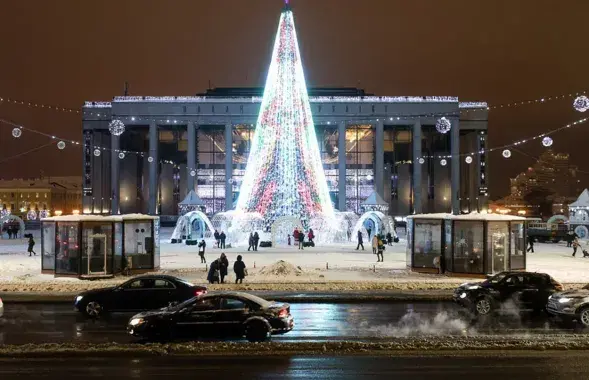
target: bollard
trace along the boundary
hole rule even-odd
[[[254,260],[254,268],[256,268],[256,262]]]
[[[375,274],[376,271],[376,267],[374,263],[373,265],[373,271]]]
[[[205,271],[208,271],[208,265],[209,264],[205,263]]]
[[[327,261],[326,264],[326,270],[329,270],[329,266]]]

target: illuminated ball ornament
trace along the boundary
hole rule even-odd
[[[442,166],[446,166],[447,165],[447,161],[446,159],[442,159],[440,162],[440,163]]]
[[[547,136],[542,139],[542,144],[544,147],[548,147],[552,146],[553,143],[553,139],[550,137]]]
[[[583,95],[576,98],[573,104],[573,106],[577,111],[582,112],[586,112],[589,108],[589,99],[587,96]]]
[[[40,210],[39,216],[41,219],[46,218],[47,218],[51,215],[50,214],[48,210],[42,210],[41,212]]]
[[[467,156],[465,159],[465,161],[467,164],[471,164],[473,162],[473,158],[471,156]]]
[[[29,210],[27,213],[27,220],[36,220],[37,218],[37,213],[33,210]]]
[[[451,123],[447,118],[443,117],[439,119],[438,119],[435,126],[437,131],[443,134],[444,134],[450,131],[451,127]]]
[[[123,134],[125,130],[125,126],[123,122],[121,120],[115,119],[116,120],[112,120],[109,124],[109,130],[111,134],[115,136],[119,136]]]
[[[123,159],[125,158],[125,154],[124,152],[120,152],[118,155],[119,159]]]
[[[96,157],[99,157],[101,154],[101,150],[97,148],[93,150],[93,152]]]
[[[425,163],[425,159],[423,158],[419,158],[418,160],[419,164],[424,164]]]
[[[22,133],[22,129],[18,127],[14,128],[13,128],[12,132],[12,136],[15,138],[17,138],[21,137]]]
[[[151,163],[154,161],[153,157],[149,156],[148,158],[148,162]]]
[[[511,151],[508,149],[504,149],[506,150],[503,150],[502,154],[504,158],[510,158],[511,156]]]
[[[196,171],[195,170],[191,170],[190,172],[190,176],[194,177],[195,175],[196,177]]]
[[[64,141],[60,141],[57,143],[57,147],[60,151],[61,150],[65,149],[66,145]]]

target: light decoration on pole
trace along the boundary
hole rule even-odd
[[[589,99],[587,96],[583,95],[576,98],[573,103],[573,107],[578,111],[581,112],[586,112],[589,108]]]
[[[18,127],[16,127],[12,129],[12,135],[14,138],[18,138],[21,137],[22,133],[22,129]]]
[[[437,131],[443,134],[444,134],[450,131],[451,127],[451,122],[445,117],[441,117],[441,118],[437,120],[435,126]]]
[[[125,158],[125,154],[124,152],[120,152],[118,155],[119,159],[123,159]]]
[[[504,158],[510,158],[511,156],[511,151],[508,149],[504,149],[506,150],[503,150],[502,154]]]
[[[441,159],[440,163],[442,167],[443,166],[446,166],[447,164],[447,160],[445,159]]]
[[[149,156],[147,160],[148,160],[149,163],[152,163],[154,161],[153,157]]]
[[[125,126],[123,122],[121,120],[115,119],[116,120],[112,120],[109,124],[109,130],[111,134],[115,136],[119,136],[123,134],[125,130]]]
[[[93,154],[94,152],[94,156],[99,157],[101,154],[101,150],[97,148],[95,150],[94,148]]]
[[[419,164],[423,164],[425,163],[425,159],[422,157],[421,156],[418,160]]]
[[[195,175],[196,177],[196,171],[195,170],[191,170],[190,172],[190,176],[194,177]]]
[[[551,137],[547,136],[542,139],[542,144],[544,147],[548,147],[552,146],[553,142],[553,139]]]
[[[468,164],[470,164],[474,161],[473,160],[472,156],[468,156],[465,158],[465,162]]]
[[[314,126],[292,11],[287,3],[281,14],[266,83],[251,149],[237,204],[237,212],[258,212],[268,224],[283,216],[294,216],[305,222],[317,215],[332,220],[335,216],[324,172]]]
[[[57,147],[60,151],[61,150],[65,149],[66,145],[64,141],[60,141],[57,143]]]

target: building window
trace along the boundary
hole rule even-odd
[[[347,128],[346,133],[346,162],[347,166],[346,175],[346,203],[348,211],[352,211],[357,213],[361,213],[361,205],[372,192],[374,188],[374,172],[373,168],[374,154],[374,132],[371,125],[354,125]]]
[[[198,165],[197,176],[197,186],[198,196],[202,199],[205,204],[207,214],[214,214],[225,210],[225,147],[224,126],[213,126],[209,127],[203,126],[197,130],[198,147],[197,152],[198,152],[197,161]]]

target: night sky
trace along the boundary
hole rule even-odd
[[[292,0],[308,86],[357,86],[377,95],[440,95],[457,96],[462,100],[482,100],[494,104],[588,90],[589,49],[586,41],[589,31],[586,27],[589,3],[585,0]],[[283,2],[279,0],[107,0],[98,1],[58,0],[52,1],[20,0],[3,2],[0,13],[0,96],[79,109],[85,100],[108,100],[123,93],[124,81],[130,82],[130,95],[193,95],[206,89],[210,80],[213,86],[263,86],[274,36]],[[0,127],[0,178],[47,175],[81,175],[81,149],[69,146],[62,152],[51,146],[17,159],[2,162],[6,158],[43,144],[48,139],[26,133],[18,141],[11,137],[11,127]],[[490,146],[496,146],[558,127],[585,116],[572,110],[572,98],[543,104],[491,111],[489,123]],[[0,103],[0,117],[10,119],[25,126],[70,139],[81,140],[81,116],[12,105]],[[538,140],[520,148],[530,156],[514,152],[509,162],[501,157],[501,152],[492,152],[490,168],[491,194],[492,198],[508,193],[508,179],[532,164],[543,149]],[[580,169],[589,171],[586,161],[589,124],[553,135],[555,151],[569,152]],[[581,174],[583,186],[589,186],[589,174]]]

